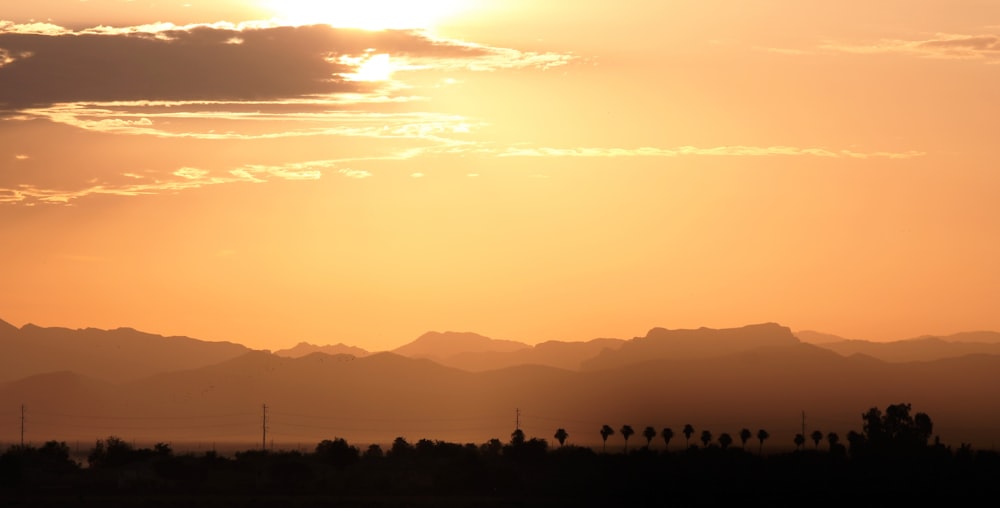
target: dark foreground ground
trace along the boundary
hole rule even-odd
[[[495,441],[477,446],[423,440],[413,445],[398,441],[385,453],[375,447],[363,453],[342,440],[322,441],[313,453],[246,451],[227,457],[212,453],[175,455],[166,444],[152,449],[134,449],[111,437],[95,446],[85,467],[69,459],[67,447],[53,441],[40,448],[11,448],[0,459],[0,507],[170,507],[457,507],[699,506],[751,503],[755,506],[856,506],[940,503],[996,502],[1000,476],[1000,453],[967,449],[953,450],[939,445],[889,448],[832,446],[772,455],[738,447],[694,447],[669,453],[641,448],[628,453],[606,454],[571,446],[549,449],[541,439],[504,444]]]

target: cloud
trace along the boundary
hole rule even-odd
[[[369,172],[364,170],[360,170],[350,169],[344,168],[346,169],[340,169],[338,172],[348,178],[361,179],[368,178],[374,175]]]
[[[728,156],[732,157],[743,156],[757,157],[766,156],[809,156],[831,158],[866,159],[878,158],[897,159],[905,159],[923,156],[924,152],[913,151],[901,152],[861,152],[843,149],[839,150],[811,147],[727,145],[715,147],[696,147],[692,146],[621,148],[586,147],[566,148],[536,147],[511,147],[494,151],[495,155],[502,157],[668,157],[695,156]]]
[[[30,158],[30,156],[25,154],[17,154],[13,157],[17,160],[26,160]]]
[[[367,94],[375,92],[377,85],[349,79],[374,51],[400,61],[399,70],[461,68],[479,71],[528,67],[546,68],[571,61],[571,56],[552,53],[529,53],[431,37],[424,32],[399,30],[373,31],[334,28],[327,25],[299,26],[236,25],[226,24],[177,26],[169,23],[120,28],[102,27],[72,31],[48,25],[14,25],[8,22],[0,25],[0,109],[17,110],[50,106],[59,103],[126,101],[272,101],[343,94]]]
[[[1000,36],[991,34],[976,35],[939,33],[927,38],[906,40],[902,39],[884,39],[868,44],[855,44],[835,42],[828,42],[820,47],[825,50],[846,53],[869,54],[902,54],[925,58],[970,59],[986,60],[992,63],[1000,60]]]
[[[113,182],[108,179],[95,179],[81,187],[72,189],[46,188],[37,185],[23,184],[8,188],[0,187],[0,203],[30,205],[39,203],[56,204],[69,204],[79,199],[94,195],[117,196],[138,196],[180,191],[222,184],[243,183],[263,183],[272,179],[289,180],[315,180],[321,178],[324,171],[335,167],[343,161],[337,160],[318,160],[272,165],[250,164],[224,171],[215,171],[194,167],[181,167],[166,175],[150,173],[144,174],[126,172],[120,175],[124,179],[120,182]],[[361,176],[366,171],[345,170]]]

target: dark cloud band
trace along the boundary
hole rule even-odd
[[[473,58],[484,55],[488,51],[477,47],[433,40],[418,32],[406,31],[370,32],[317,26],[256,28],[240,30],[202,27],[151,32],[91,33],[0,33],[0,108],[10,110],[49,105],[62,102],[136,100],[219,100],[228,101],[273,100],[329,94],[365,91],[366,84],[344,79],[356,68],[339,57],[361,55],[372,50],[417,58]]]

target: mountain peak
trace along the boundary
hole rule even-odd
[[[19,331],[17,327],[1,319],[0,320],[0,337],[11,336],[15,334]]]
[[[445,358],[464,353],[500,352],[511,352],[531,347],[527,344],[515,341],[494,339],[470,332],[439,332],[431,331],[422,335],[412,342],[391,351],[404,356],[431,358]]]
[[[321,353],[332,356],[341,355],[347,355],[355,357],[363,357],[369,355],[369,351],[361,348],[340,343],[333,345],[326,344],[322,346],[316,345],[306,342],[300,342],[292,348],[278,350],[274,352],[274,355],[292,358],[298,358],[307,356],[316,353]]]
[[[789,328],[776,323],[762,323],[735,328],[721,329],[702,328],[672,330],[658,327],[650,330],[645,337],[637,337],[625,343],[617,350],[606,350],[596,357],[583,363],[585,369],[607,369],[654,359],[686,359],[716,357],[764,347],[783,346],[801,344]]]

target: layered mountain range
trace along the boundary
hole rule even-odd
[[[13,442],[20,436],[20,406],[24,405],[26,440],[90,440],[111,435],[142,441],[251,442],[270,439],[282,446],[344,436],[349,441],[387,443],[397,436],[480,443],[494,437],[505,441],[517,424],[530,437],[550,438],[557,428],[565,428],[575,444],[600,444],[600,425],[673,428],[677,436],[670,446],[684,444],[680,429],[689,422],[698,430],[736,434],[742,428],[767,428],[777,446],[790,446],[795,432],[818,430],[841,433],[860,429],[862,411],[905,401],[934,419],[936,433],[944,442],[989,447],[1000,438],[1000,336],[991,332],[883,343],[848,340],[808,331],[799,335],[774,323],[727,329],[670,330],[659,328],[629,340],[605,338],[581,342],[551,341],[533,345],[467,333],[429,333],[391,352],[370,352],[349,345],[323,346],[304,344],[277,352],[251,350],[242,345],[154,335],[130,329],[111,330],[20,327],[0,323],[0,442]]]

